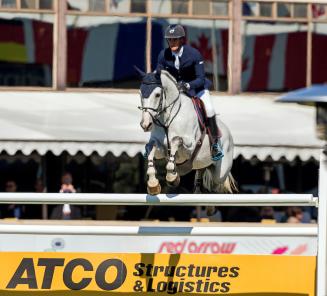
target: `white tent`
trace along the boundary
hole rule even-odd
[[[51,150],[56,156],[66,151],[71,155],[81,152],[87,156],[95,152],[102,156],[110,152],[117,156],[124,152],[131,156],[143,151],[148,135],[142,131],[139,125],[141,113],[137,108],[140,103],[139,95],[135,93],[65,92],[22,92],[2,91],[0,95],[0,150],[12,155],[19,151],[27,156],[36,150],[41,156]],[[221,118],[230,128],[234,137],[235,147],[235,157],[242,155],[247,159],[254,157],[264,160],[269,157],[275,160],[285,158],[291,162],[296,156],[305,161],[311,158],[318,160],[323,143],[315,138],[315,111],[313,107],[302,106],[294,104],[284,104],[274,102],[274,97],[250,96],[213,96],[216,111],[221,114]]]

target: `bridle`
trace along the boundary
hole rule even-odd
[[[166,93],[162,86],[162,85],[157,82],[148,82],[143,84],[149,85],[153,84],[160,88],[161,90],[160,95],[160,99],[157,107],[156,108],[148,107],[144,107],[144,100],[148,99],[147,98],[143,98],[141,93],[141,105],[143,106],[138,106],[138,109],[149,113],[154,123],[168,131],[168,129],[171,124],[179,112],[181,107],[180,94],[180,90],[178,93],[177,97],[169,104],[165,106],[164,105],[164,101],[166,101],[166,97],[167,97]],[[160,118],[162,114],[169,110],[170,107],[170,113],[164,122],[161,122]],[[173,108],[178,101],[179,101],[179,105],[177,110],[175,114],[172,115],[172,112]],[[153,112],[148,112],[151,111]]]
[[[181,106],[180,94],[182,93],[178,89],[178,94],[176,98],[172,102],[166,106],[164,106],[164,102],[167,96],[165,91],[160,82],[143,82],[143,84],[150,85],[152,84],[155,85],[161,89],[160,95],[160,99],[157,108],[145,107],[143,101],[147,98],[143,98],[141,93],[141,106],[137,107],[144,112],[148,112],[152,119],[155,124],[163,128],[166,136],[167,141],[167,145],[168,155],[169,157],[171,149],[168,135],[168,131],[171,124],[176,117],[180,110]],[[163,123],[160,119],[162,114],[170,110],[170,112]],[[175,114],[171,114],[174,107],[177,102],[179,102],[178,108]]]

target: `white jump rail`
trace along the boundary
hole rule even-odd
[[[0,192],[0,204],[63,204],[67,203],[69,204],[108,205],[148,205],[199,206],[197,205],[206,206],[214,205],[221,206],[292,206],[298,205],[303,206],[318,206],[318,199],[309,194],[204,194],[198,195],[192,194],[168,195],[162,194],[155,196],[144,194],[108,194],[76,193],[72,194],[54,193],[8,193]]]
[[[318,232],[317,227],[292,227],[288,226],[260,227],[244,226],[246,227],[229,226],[225,227],[217,226],[210,227],[202,226],[122,226],[109,226],[53,225],[30,225],[4,224],[0,226],[0,234],[21,234],[74,235],[95,235],[142,236],[261,236],[296,237],[317,237]]]
[[[308,206],[318,206],[318,240],[316,286],[317,296],[327,296],[327,282],[326,278],[327,262],[327,148],[320,158],[319,191],[319,199],[309,194],[258,194],[230,194],[226,195],[210,194],[192,195],[194,194],[170,195],[163,195],[153,196],[142,194],[73,194],[51,193],[0,193],[0,204],[66,204],[119,205],[180,205],[178,206],[198,205],[207,206],[211,205],[224,206],[291,206],[295,205]],[[77,226],[43,225],[14,225],[2,224],[0,227],[0,233],[32,233],[41,234],[50,232],[72,234],[80,231],[86,234],[89,232],[105,235],[110,233],[132,235],[151,235],[159,233],[169,235],[179,235],[187,233],[190,235],[226,235],[225,230],[212,227],[169,228],[162,227],[158,228],[154,227],[147,227],[140,231],[141,227],[127,227],[119,228],[119,226],[104,227],[94,226],[90,227],[82,226],[82,228]],[[295,231],[299,233],[306,231],[300,227],[296,230],[284,229],[279,228],[273,231],[289,235],[294,235]],[[253,231],[252,235],[263,235],[263,231],[267,232],[267,229],[258,227],[247,231]],[[240,232],[246,236],[244,229],[240,229],[234,228],[234,234]],[[307,235],[311,235],[315,232],[314,228],[308,231]],[[232,233],[231,229],[227,227],[227,232]]]

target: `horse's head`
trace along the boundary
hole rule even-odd
[[[140,86],[141,106],[139,107],[142,111],[142,119],[140,124],[144,131],[150,131],[152,127],[153,123],[153,118],[156,118],[160,111],[162,103],[162,87],[160,79],[155,73],[143,73],[142,78],[141,88]]]
[[[179,96],[179,92],[177,86],[175,78],[163,69],[160,73],[160,78],[158,73],[145,73],[138,69],[138,71],[142,78],[142,81],[140,89],[141,101],[141,106],[139,107],[142,111],[142,119],[140,124],[144,131],[150,131],[152,127],[154,122],[158,123],[160,115],[164,116],[165,111],[176,102]]]

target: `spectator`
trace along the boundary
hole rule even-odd
[[[37,178],[39,179],[36,179],[34,187],[35,188],[35,192],[39,193],[43,193],[47,192],[47,189],[42,180],[43,179]]]
[[[4,215],[4,218],[16,218],[18,219],[22,217],[23,211],[24,208],[21,205],[11,204],[5,207]],[[17,192],[17,185],[15,181],[11,179],[5,183],[5,192],[11,193],[16,192]]]
[[[303,212],[301,208],[299,207],[288,207],[286,212],[286,216],[285,219],[287,223],[302,223],[303,216]]]
[[[268,223],[275,222],[275,218],[274,211],[273,207],[269,206],[264,206],[266,207],[262,207],[260,212],[261,222],[264,223]]]
[[[47,192],[47,188],[44,184],[43,180],[41,178],[37,178],[35,182],[34,187],[36,193],[45,193]],[[42,219],[48,219],[48,205],[46,204],[42,204],[41,209],[40,208],[41,212]]]
[[[63,205],[58,205],[52,210],[51,214],[50,219],[60,219],[64,220],[79,219],[81,218],[81,211],[79,207],[73,205],[65,204]],[[73,180],[72,176],[69,172],[65,172],[62,176],[61,181],[61,187],[59,192],[62,193],[76,193],[76,190],[73,185]]]

